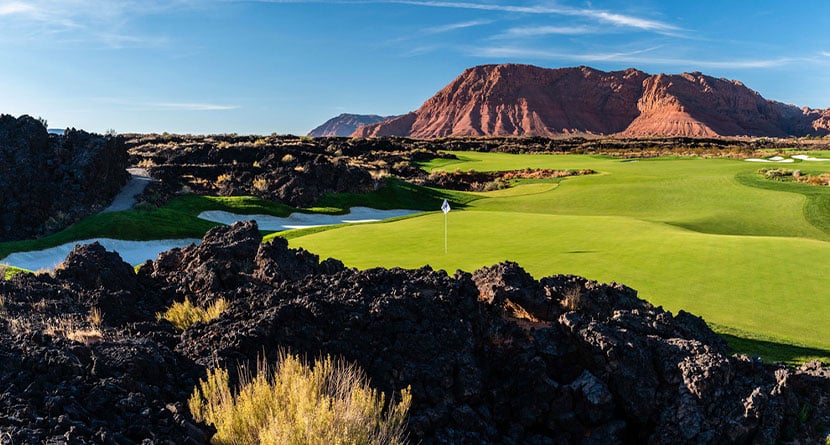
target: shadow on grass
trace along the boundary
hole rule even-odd
[[[800,366],[802,363],[814,360],[818,360],[826,363],[830,363],[830,350],[798,346],[766,340],[753,339],[725,333],[718,333],[727,343],[732,353],[742,353],[754,356],[759,356],[763,359],[765,363],[783,363],[793,366]]]
[[[369,207],[377,209],[404,209],[430,211],[439,210],[445,198],[453,208],[458,209],[466,207],[469,202],[479,199],[481,197],[457,191],[440,189],[415,185],[396,178],[388,177],[385,186],[373,192],[361,194],[343,193],[325,195],[317,204],[318,207],[326,207],[344,209],[359,206]]]

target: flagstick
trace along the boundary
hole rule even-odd
[[[444,213],[445,218],[445,254],[447,254],[447,217],[447,213]]]

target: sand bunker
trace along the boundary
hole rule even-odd
[[[830,161],[830,158],[817,158],[806,155],[793,155],[792,158],[797,159],[804,161]]]
[[[757,158],[753,158],[745,159],[745,161],[752,162],[760,162],[769,163],[773,162],[780,163],[793,163],[795,159],[787,159],[780,157],[776,156],[768,159]]]
[[[243,215],[222,211],[206,211],[199,214],[198,218],[229,225],[237,221],[256,220],[260,230],[273,231],[315,227],[346,223],[356,223],[373,222],[395,217],[413,214],[420,211],[403,209],[381,210],[364,207],[353,207],[348,214],[337,215],[293,213],[287,217],[279,217],[258,214],[248,215]]]
[[[763,162],[767,163],[771,162],[784,163],[792,163],[796,160],[807,161],[830,161],[830,158],[817,158],[806,155],[794,155],[789,159],[779,156],[771,157],[767,159],[759,158],[753,158],[745,159],[745,161],[752,162]]]
[[[177,247],[183,247],[193,243],[197,244],[201,241],[195,238],[145,241],[129,241],[104,238],[96,238],[71,242],[55,247],[43,250],[13,253],[0,260],[0,263],[30,270],[52,269],[63,261],[68,253],[78,244],[89,244],[97,241],[108,250],[118,252],[124,261],[135,266],[149,259],[155,259],[159,253]],[[208,211],[200,213],[199,218],[230,225],[235,221],[256,220],[261,230],[274,231],[322,226],[335,224],[373,222],[385,219],[412,214],[420,212],[415,210],[396,209],[392,210],[380,210],[363,207],[355,207],[348,214],[336,215],[293,213],[287,217],[281,218],[268,215],[242,215],[221,211]]]
[[[134,265],[140,264],[149,259],[155,259],[159,253],[177,247],[183,247],[193,243],[197,244],[202,240],[196,239],[179,239],[144,241],[129,241],[104,238],[97,238],[71,242],[55,247],[43,250],[13,253],[0,261],[0,263],[34,271],[44,269],[52,269],[63,261],[68,253],[78,244],[89,244],[97,241],[108,250],[118,252],[123,260],[128,263]]]

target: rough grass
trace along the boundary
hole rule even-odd
[[[493,153],[457,153],[461,160],[448,165],[443,159],[440,167],[483,171],[525,168],[592,168],[601,174],[567,179],[554,188],[549,184],[528,184],[504,191],[477,194],[481,199],[469,202],[465,209],[449,212],[449,254],[443,252],[444,218],[439,212],[386,224],[345,227],[294,237],[289,243],[360,268],[382,266],[420,267],[426,264],[449,271],[470,270],[504,260],[515,260],[537,277],[560,273],[578,274],[601,281],[619,281],[639,290],[642,298],[675,312],[681,308],[742,333],[733,337],[799,346],[820,352],[803,356],[820,356],[830,362],[830,337],[830,288],[826,284],[830,271],[830,229],[821,223],[830,215],[830,188],[770,182],[771,186],[752,179],[759,166],[738,160],[669,158],[629,162],[594,156],[512,155]],[[730,343],[775,360],[795,355],[786,351],[777,356],[759,342]]]
[[[221,313],[226,309],[227,305],[224,299],[217,300],[206,308],[202,308],[192,304],[188,297],[182,302],[175,302],[163,313],[156,314],[159,320],[164,319],[170,322],[178,331],[183,331],[188,327],[198,322],[206,322],[218,318]]]
[[[0,280],[5,279],[9,279],[15,275],[22,272],[27,272],[27,270],[4,264],[0,264]]]
[[[404,428],[411,397],[408,387],[400,393],[401,401],[389,403],[387,410],[383,394],[371,388],[364,372],[358,367],[330,357],[316,360],[311,367],[294,355],[281,353],[277,370],[272,372],[264,362],[260,362],[256,375],[252,375],[248,369],[239,368],[240,382],[238,390],[231,389],[228,370],[221,369],[209,370],[206,378],[196,387],[189,401],[189,407],[194,419],[214,426],[217,431],[211,440],[215,444],[400,444],[407,443]]]

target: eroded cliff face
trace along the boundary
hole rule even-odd
[[[738,81],[715,78],[696,72],[677,75],[661,74],[649,77],[644,81],[643,96],[637,101],[640,114],[621,135],[628,136],[679,136],[702,137],[731,136],[761,136],[784,137],[797,134],[807,134],[811,129],[811,114],[794,106],[767,100]]]
[[[646,74],[634,69],[608,73],[585,67],[550,70],[527,65],[486,65],[469,69],[422,105],[416,112],[393,121],[365,127],[356,134],[363,137],[402,134],[418,138],[429,138],[445,136],[505,136],[529,134],[548,136],[565,133],[615,133],[623,130],[637,115],[636,101],[642,88],[642,81]],[[571,94],[578,90],[582,94]]]
[[[352,134],[357,137],[404,136],[419,138],[434,138],[446,136],[508,136],[531,135],[548,137],[565,134],[618,134],[629,137],[654,136],[711,137],[724,136],[764,136],[779,137],[828,134],[828,111],[804,109],[767,100],[738,81],[714,78],[697,72],[674,75],[651,75],[635,69],[605,72],[586,67],[549,69],[526,65],[505,64],[479,66],[468,69],[414,112],[390,121],[362,127]]]

